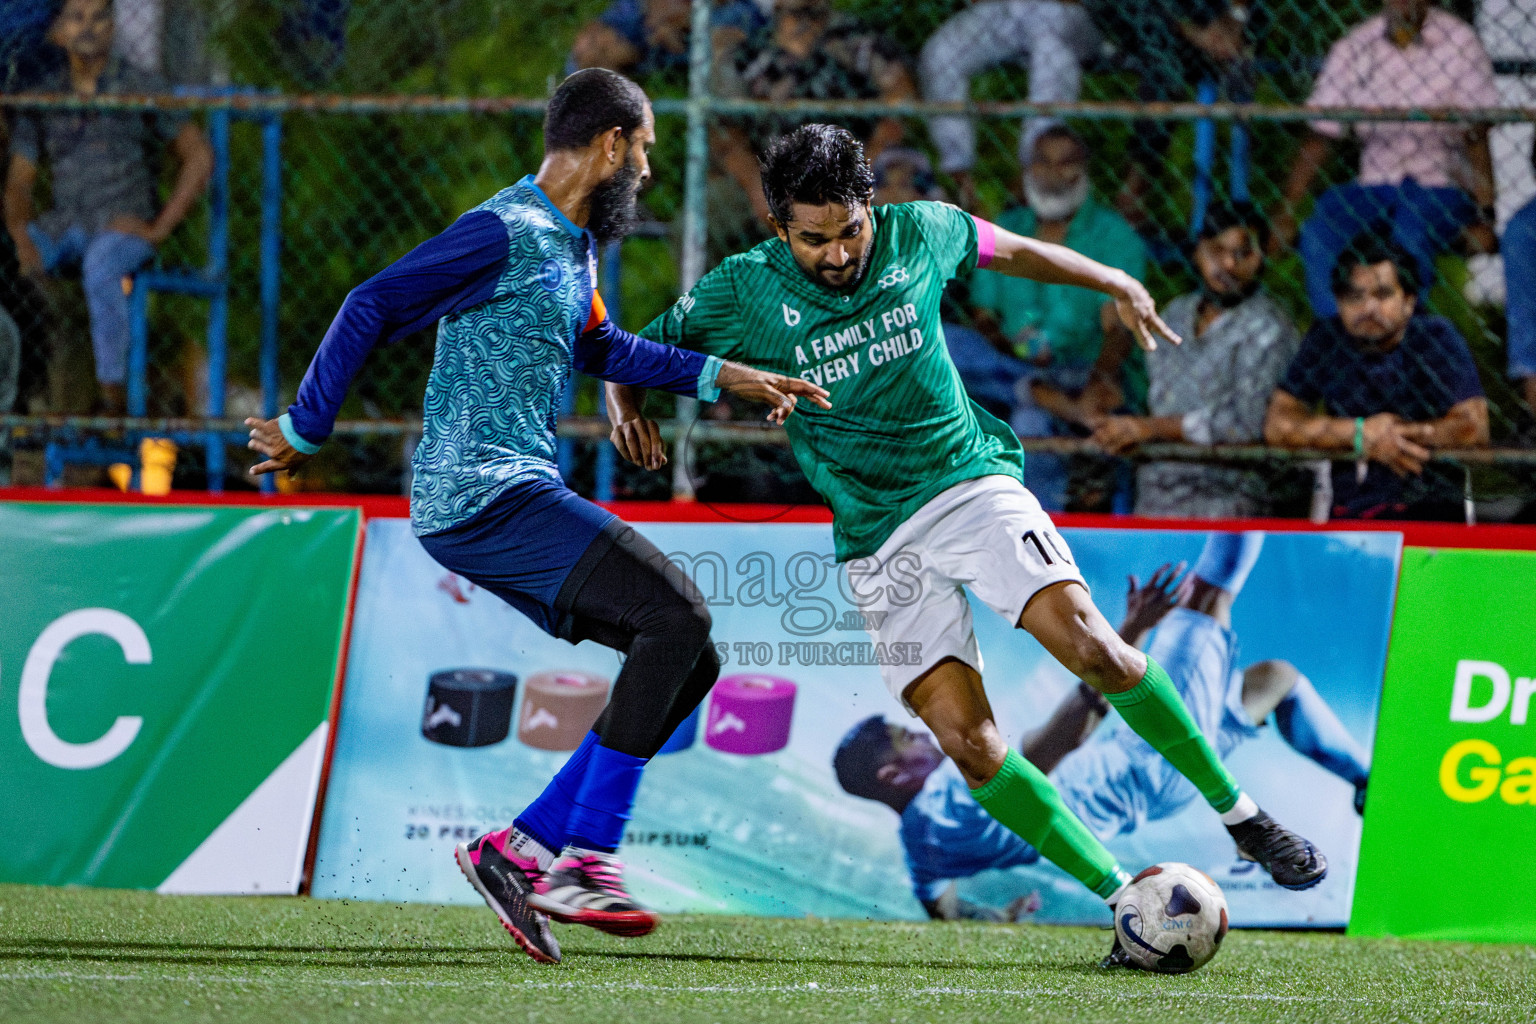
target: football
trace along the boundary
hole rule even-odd
[[[1207,875],[1183,863],[1167,862],[1149,867],[1135,877],[1116,904],[1114,926],[1124,951],[1139,968],[1164,973],[1187,973],[1213,959],[1229,928],[1227,903],[1218,885]]]

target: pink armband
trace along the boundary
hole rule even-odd
[[[991,222],[972,216],[976,225],[978,237],[977,244],[978,253],[977,262],[977,268],[986,268],[995,255],[996,244],[995,227]]]

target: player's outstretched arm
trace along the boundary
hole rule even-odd
[[[725,361],[715,381],[720,390],[754,402],[769,405],[770,410],[766,417],[771,422],[782,424],[795,408],[799,397],[805,397],[823,409],[831,410],[829,392],[811,382],[755,369],[739,363]]]
[[[667,464],[665,445],[661,438],[658,424],[643,414],[645,388],[608,381],[605,386],[605,402],[611,426],[610,439],[623,458],[635,465],[654,471]],[[771,406],[767,419],[780,425],[794,410],[800,397],[805,397],[824,409],[831,409],[828,392],[810,382],[754,369],[735,362],[723,361],[714,381],[719,390]]]
[[[1150,352],[1157,347],[1157,337],[1161,336],[1176,345],[1183,340],[1165,324],[1157,314],[1155,303],[1143,285],[1124,271],[1104,265],[1064,246],[1037,241],[984,222],[983,230],[994,234],[992,253],[986,269],[1017,277],[1032,279],[1045,283],[1075,285],[1104,293],[1114,300],[1119,317],[1142,348]]]
[[[253,475],[297,469],[328,439],[351,382],[375,346],[392,342],[452,314],[492,298],[508,251],[506,229],[497,215],[484,211],[471,211],[350,292],[321,342],[288,412],[275,419],[246,419],[250,432],[248,447],[268,457],[249,471]]]

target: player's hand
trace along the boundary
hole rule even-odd
[[[1114,296],[1116,311],[1122,322],[1130,331],[1140,347],[1146,351],[1154,351],[1157,347],[1157,336],[1160,335],[1173,344],[1182,344],[1182,339],[1165,324],[1157,313],[1154,301],[1144,286],[1129,275],[1125,275],[1125,281],[1120,292]]]
[[[651,470],[656,470],[667,464],[665,445],[661,438],[658,424],[642,415],[634,414],[617,419],[610,433],[610,440],[623,458],[634,465]]]
[[[794,410],[799,397],[805,397],[824,409],[831,410],[829,393],[824,389],[808,381],[758,370],[738,363],[726,362],[720,369],[716,382],[721,390],[742,398],[772,406],[766,418],[771,422],[781,425]]]
[[[1164,563],[1144,585],[1133,575],[1128,575],[1127,609],[1121,631],[1123,637],[1139,636],[1155,627],[1181,600],[1192,586],[1193,578],[1185,573],[1188,563],[1181,561],[1177,563]]]
[[[267,461],[259,463],[249,470],[250,475],[257,476],[282,470],[295,471],[310,459],[310,455],[294,449],[283,434],[276,419],[247,418],[244,422],[250,429],[247,447],[267,457]]]
[[[1414,424],[1406,424],[1392,413],[1380,413],[1364,420],[1364,448],[1366,458],[1382,464],[1399,477],[1416,476],[1421,474],[1432,453],[1415,440],[1417,433]]]
[[[1150,438],[1143,418],[1131,416],[1111,416],[1097,415],[1087,418],[1087,425],[1093,429],[1091,440],[1109,454],[1118,455],[1126,453]]]

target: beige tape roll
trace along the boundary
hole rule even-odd
[[[600,715],[607,703],[611,686],[610,681],[602,676],[578,670],[557,670],[533,674],[527,679],[517,732],[519,741],[528,746],[549,751],[574,751]]]

